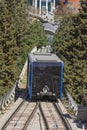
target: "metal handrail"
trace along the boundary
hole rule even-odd
[[[0,108],[1,110],[5,109],[6,105],[7,107],[8,105],[13,99],[15,94],[15,90],[17,82],[18,81],[16,81],[10,90],[2,97],[1,96],[0,103]]]
[[[65,88],[64,91],[68,99],[68,104],[71,109],[73,109],[75,115],[77,115],[78,111],[78,105],[74,100],[67,90]]]
[[[26,61],[23,68],[19,77],[19,80],[15,82],[11,89],[3,96],[0,98],[0,110],[5,110],[6,106],[8,106],[8,105],[14,98],[15,94],[15,90],[18,85],[18,88],[21,84],[21,82],[23,78],[27,65],[27,59]]]

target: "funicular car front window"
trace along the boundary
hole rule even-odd
[[[48,63],[39,63],[37,64],[38,63],[34,64],[34,71],[33,69],[34,72],[35,84],[36,82],[38,87],[46,85],[51,86],[58,86],[58,81],[60,77],[60,73],[61,67],[56,64]]]

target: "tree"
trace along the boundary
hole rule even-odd
[[[2,88],[5,87],[5,91],[9,90],[7,89],[11,87],[16,78],[16,70],[15,70],[17,63],[16,61],[17,59],[18,47],[17,49],[16,41],[14,35],[14,28],[11,22],[11,21],[8,9],[7,10],[7,5],[5,4],[1,4],[0,9],[1,7],[0,22],[0,27],[1,31],[0,29],[1,36],[0,43],[1,41],[0,49],[2,58],[4,59],[0,61],[2,61],[3,62],[1,72],[2,73],[0,81],[2,81],[2,77],[3,79],[3,83],[1,85]]]
[[[23,49],[21,49],[20,54],[21,56],[22,54],[22,61],[23,63],[26,57],[29,52],[30,51],[31,51],[33,47],[38,46],[38,45],[41,46],[47,45],[47,38],[45,34],[44,27],[43,27],[41,22],[36,20],[35,19],[34,23],[30,24],[30,32],[27,37],[27,39],[25,39],[23,44],[22,45]]]
[[[21,70],[16,68],[19,68],[18,65],[22,64],[21,66],[23,65],[19,59],[22,59],[22,56],[18,55],[20,54],[20,50],[23,49],[23,43],[26,38],[27,40],[27,36],[29,32],[29,28],[28,27],[29,25],[27,21],[26,11],[25,5],[26,7],[26,3],[22,0],[23,1],[18,0],[20,1],[12,0],[14,1],[7,0],[9,1],[5,0],[0,2],[0,11],[1,9],[0,18],[0,73],[0,95],[2,95],[8,91],[12,86],[13,84],[16,80],[17,79],[20,72],[18,71]],[[20,56],[21,58],[18,57]]]
[[[2,95],[5,93],[12,87],[13,83],[17,80],[22,68],[25,61],[27,57],[28,52],[36,45],[44,45],[47,43],[47,39],[45,35],[45,33],[43,27],[41,23],[36,21],[33,23],[31,25],[29,20],[28,22],[27,8],[27,4],[25,0],[12,0],[14,1],[7,0],[9,1],[5,0],[4,1],[0,1],[0,11],[1,9],[0,16],[0,95]]]
[[[45,34],[44,28],[41,22],[36,20],[33,24],[31,24],[30,28],[30,32],[31,32],[29,36],[29,43],[31,46],[33,42],[33,46],[32,47],[39,45],[43,46],[46,45],[47,45],[47,38]]]
[[[29,26],[27,19],[26,13],[25,9],[26,10],[25,6],[26,6],[25,0],[17,0],[19,1],[13,0],[14,1],[7,0],[9,1],[5,0],[4,1],[0,1],[0,11],[1,9],[0,16],[0,95],[2,95],[8,91],[12,86],[13,84],[16,80],[19,74],[19,70],[17,70],[18,66],[18,64],[21,64],[21,60],[18,59],[23,59],[18,57],[20,56],[19,54],[20,50],[24,48],[21,47],[24,45],[22,45],[25,39],[27,39],[27,36],[29,32],[28,26]]]
[[[81,7],[79,14],[75,15],[72,18],[64,19],[67,20],[66,25],[64,21],[62,22],[55,35],[53,45],[57,52],[57,53],[62,60],[64,61],[65,65],[65,70],[64,79],[65,86],[71,94],[75,100],[79,103],[81,103],[84,96],[84,88],[87,88],[87,59],[86,61],[87,53],[87,0],[82,0]]]

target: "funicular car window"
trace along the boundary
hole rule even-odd
[[[42,87],[40,86],[44,87],[42,86],[47,85],[51,87],[49,88],[54,88],[51,86],[59,86],[59,83],[57,82],[60,82],[60,78],[61,66],[57,65],[59,64],[51,63],[37,63],[35,64],[34,65],[34,71],[33,69],[34,73],[34,79],[36,85],[37,83],[36,87],[37,85],[39,89],[40,88]]]

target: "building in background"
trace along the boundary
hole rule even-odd
[[[49,13],[47,12],[53,12],[54,8],[55,9],[57,2],[56,4],[56,0],[29,0],[29,4],[33,6],[35,8],[36,12],[40,13],[38,14],[44,14],[42,13],[47,14]]]
[[[62,8],[64,4],[65,5],[67,6],[68,4],[68,8],[73,11],[73,10],[77,10],[79,8],[80,4],[80,0],[28,0],[29,4],[35,8],[35,12],[41,15],[42,14],[46,14],[47,16],[48,12],[52,12],[51,13],[55,10],[55,8],[62,4]]]
[[[68,4],[70,4],[76,9],[78,9],[80,6],[80,0],[68,0]]]

